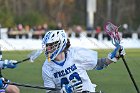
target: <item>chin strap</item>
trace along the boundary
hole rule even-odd
[[[50,53],[48,53],[48,62],[52,61],[51,60],[50,57]]]

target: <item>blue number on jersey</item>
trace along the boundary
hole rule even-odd
[[[78,73],[76,72],[75,72],[69,76],[69,79],[68,81],[68,78],[65,77],[61,79],[61,88],[64,84],[65,85],[70,83],[68,82],[74,79],[75,78],[82,83],[82,81]]]

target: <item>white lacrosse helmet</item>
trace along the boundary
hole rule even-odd
[[[51,60],[54,60],[58,54],[62,52],[65,48],[67,43],[67,36],[64,30],[50,30],[52,31],[48,31],[45,35],[43,39],[42,46],[45,50],[46,57],[50,57]]]

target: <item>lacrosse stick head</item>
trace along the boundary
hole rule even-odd
[[[118,29],[120,26],[119,27],[108,21],[109,22],[106,22],[104,26],[104,30],[110,37],[112,41],[112,43],[114,46],[118,46],[116,45],[120,44],[120,36],[118,30]]]
[[[43,51],[42,49],[34,51],[32,53],[28,55],[28,58],[30,58],[30,62],[34,62],[35,59],[40,56]]]

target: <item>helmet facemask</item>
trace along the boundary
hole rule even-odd
[[[51,55],[56,51],[54,50],[58,50],[60,46],[60,41],[61,40],[50,43],[46,44],[45,50],[45,54],[46,54],[49,61],[50,61],[50,59]]]
[[[45,54],[48,59],[48,61],[53,60],[54,60],[57,55],[63,51],[66,46],[67,40],[66,34],[65,34],[64,30],[58,30],[54,31],[50,31],[47,33],[51,34],[49,36],[46,32],[46,34],[43,39],[43,45],[45,52]]]

